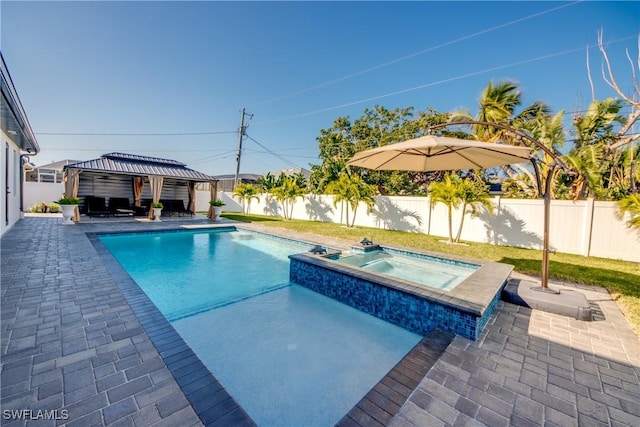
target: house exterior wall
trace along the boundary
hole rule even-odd
[[[0,237],[22,218],[22,182],[23,178],[22,153],[27,152],[35,156],[40,150],[10,75],[2,53],[0,51],[0,105],[2,112],[2,119],[0,123],[0,185],[3,191],[0,201]]]
[[[21,218],[20,203],[21,191],[20,186],[22,175],[20,149],[5,132],[0,131],[1,141],[1,150],[0,185],[3,189],[3,196],[0,201],[0,235],[2,235],[16,223]]]

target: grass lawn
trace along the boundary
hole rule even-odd
[[[272,217],[231,213],[223,213],[223,217],[244,222],[259,222],[264,225],[344,239],[356,242],[366,237],[377,243],[390,245],[412,247],[424,250],[459,255],[505,263],[514,265],[516,271],[527,274],[541,275],[541,251],[480,243],[467,242],[467,245],[452,245],[442,242],[443,238],[421,234],[361,227],[357,228],[347,228],[339,224],[297,220],[286,221]],[[549,278],[564,280],[584,284],[606,287],[632,325],[636,333],[640,335],[640,264],[631,262],[559,253],[550,253]]]

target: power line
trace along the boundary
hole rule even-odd
[[[272,171],[278,169],[278,167],[273,165],[272,163],[268,163],[259,159],[252,157],[252,161],[255,162],[259,163],[267,167]]]
[[[271,154],[275,153],[278,154],[277,152],[269,153],[271,152],[257,150],[247,149],[245,149],[245,152],[247,152],[259,154]],[[293,155],[289,155],[286,157],[295,158],[314,159],[318,159],[318,157],[317,156],[313,156]]]
[[[282,156],[276,153],[250,136],[248,135],[247,134],[247,138],[261,147],[270,154],[276,157],[287,164],[293,167],[301,168],[302,167],[294,163]]]
[[[593,46],[587,45],[587,47],[576,48],[537,57],[473,72],[433,82],[380,95],[325,108],[303,113],[287,116],[280,118],[256,123],[259,124],[268,124],[307,116],[355,105],[389,97],[450,82],[490,72],[525,64],[580,51]],[[628,40],[637,36],[632,36],[608,42],[613,43]]]
[[[107,147],[105,148],[42,148],[48,151],[86,151],[90,152],[95,151],[126,151],[130,149],[130,147],[122,148]],[[228,151],[221,149],[197,149],[144,149],[145,152],[205,152]]]
[[[207,161],[214,160],[218,160],[230,157],[235,153],[235,150],[227,150],[222,153],[220,153],[213,155],[196,159],[192,161],[186,162],[188,164],[194,164],[201,163]]]
[[[227,134],[235,133],[238,131],[207,131],[203,132],[187,132],[165,133],[114,133],[116,132],[108,133],[95,133],[73,132],[36,132],[35,135],[73,136],[197,136],[204,135]]]
[[[264,101],[255,104],[255,106],[263,105],[321,88],[376,70],[444,47],[484,34],[521,22],[559,10],[582,2],[585,0],[578,0],[571,3],[561,5],[557,7],[540,12],[502,24],[483,30],[431,47],[422,50],[363,70],[335,79],[293,92]]]

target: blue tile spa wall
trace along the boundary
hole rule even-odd
[[[440,328],[473,340],[477,339],[483,327],[488,320],[498,301],[491,304],[490,310],[486,310],[482,317],[462,307],[457,307],[453,304],[439,301],[435,298],[427,298],[367,280],[364,274],[351,273],[334,269],[328,260],[309,262],[309,255],[290,255],[290,281],[382,319],[424,336],[435,328]]]

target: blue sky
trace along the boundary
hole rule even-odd
[[[525,105],[540,99],[550,104],[554,111],[583,111],[592,98],[586,67],[588,49],[597,99],[616,96],[600,77],[601,57],[596,48],[597,32],[602,28],[619,84],[630,91],[633,83],[625,48],[637,62],[640,27],[640,3],[636,2],[232,2],[14,2],[2,0],[0,7],[2,51],[42,151],[31,161],[38,165],[65,159],[87,160],[115,151],[178,159],[195,169],[212,175],[234,173],[241,108],[253,114],[246,133],[254,140],[245,139],[240,172],[259,173],[318,162],[316,137],[339,116],[357,117],[376,104],[389,108],[413,106],[419,111],[430,107],[443,112],[466,107],[475,113],[478,96],[490,80],[515,79],[523,90]]]

